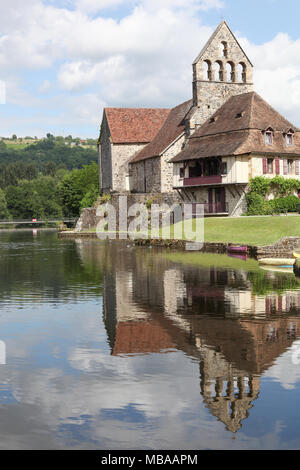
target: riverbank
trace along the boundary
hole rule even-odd
[[[259,258],[267,256],[274,257],[288,257],[292,255],[294,249],[300,246],[300,216],[259,216],[257,217],[223,218],[214,218],[204,219],[204,243],[201,251],[219,253],[225,253],[229,242],[248,246],[248,254]],[[185,249],[188,242],[184,236],[180,239],[175,239],[176,227],[172,226],[170,229],[170,239],[153,239],[150,238],[138,240],[135,243],[139,245],[169,247]],[[59,232],[60,238],[97,238],[96,228],[91,228],[90,230],[78,232],[73,231]],[[192,229],[194,230],[196,226],[196,221],[192,220]]]

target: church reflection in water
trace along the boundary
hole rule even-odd
[[[105,269],[103,282],[104,296],[103,315],[112,355],[116,356],[155,353],[167,354],[173,350],[179,350],[199,361],[200,377],[200,389],[205,405],[218,420],[222,421],[228,430],[234,433],[240,429],[259,396],[261,375],[274,364],[275,360],[292,346],[293,342],[300,337],[300,292],[297,288],[297,282],[292,282],[293,288],[288,287],[293,275],[261,272],[255,273],[217,268],[202,268],[172,264],[160,253],[155,253],[145,250],[104,250],[93,253],[92,245],[81,245],[80,250],[85,258],[92,258],[96,253]],[[262,285],[267,285],[265,294],[261,292]],[[277,288],[283,284],[287,289]]]

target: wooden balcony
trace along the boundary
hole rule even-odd
[[[222,175],[213,175],[215,176],[200,177],[196,177],[184,178],[184,187],[193,186],[211,185],[214,184],[221,184],[222,182]]]

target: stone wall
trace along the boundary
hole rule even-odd
[[[161,185],[161,158],[159,157],[153,157],[155,158],[146,159],[145,162],[145,179],[146,185],[145,192],[148,193],[160,193],[162,192]]]
[[[127,208],[137,203],[149,204],[151,201],[151,203],[160,205],[167,204],[170,206],[174,204],[178,204],[183,201],[181,201],[177,193],[159,193],[161,194],[153,193],[139,193],[135,194],[127,194]],[[96,227],[100,219],[97,215],[97,207],[87,208],[82,210],[80,218],[77,223],[75,231],[79,233]],[[108,202],[113,205],[116,211],[117,217],[119,212],[119,197],[125,194],[113,194]]]
[[[248,190],[248,185],[241,185],[237,186],[231,185],[226,187],[226,201],[228,204],[229,215],[235,217],[241,216],[243,213],[247,212],[247,206],[246,199],[245,195]]]
[[[144,144],[112,144],[112,190],[119,192],[125,191],[129,191],[129,160],[139,151],[146,145]]]
[[[129,163],[130,185],[130,190],[135,193],[144,193],[146,188],[145,177],[145,161],[143,160],[133,164]]]
[[[129,164],[130,170],[130,190],[135,193],[148,193],[152,192],[163,193],[174,192],[173,187],[173,164],[168,162],[181,151],[185,140],[185,134],[178,139],[166,150],[164,154],[158,157],[149,158],[147,159]]]
[[[155,157],[130,164],[130,189],[132,193],[161,193],[161,157]]]
[[[300,237],[285,237],[273,245],[261,246],[255,247],[254,254],[259,258],[267,257],[280,258],[289,257],[293,257],[293,251],[298,248],[300,248]]]
[[[174,192],[173,187],[174,183],[173,178],[173,163],[169,163],[170,160],[179,153],[182,149],[186,139],[186,135],[183,135],[172,144],[165,152],[161,157],[161,190],[163,193],[170,192]]]
[[[205,49],[198,57],[193,65],[193,96],[194,106],[189,116],[189,124],[191,133],[197,127],[202,124],[214,113],[232,96],[253,91],[253,67],[246,55],[225,23],[223,23]],[[238,77],[238,70],[239,64],[243,64],[244,68],[244,73],[243,77]],[[205,76],[204,67],[205,61],[209,69],[209,76]],[[217,62],[220,66],[220,74],[216,74]],[[232,67],[232,73],[227,75],[227,67]],[[226,44],[226,52],[222,46],[222,42]]]
[[[189,114],[190,128],[191,133],[205,122],[231,97],[236,95],[253,91],[253,85],[243,84],[234,84],[218,82],[203,81],[197,81],[194,85],[197,96],[197,106],[194,106]]]

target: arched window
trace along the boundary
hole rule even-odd
[[[226,65],[226,81],[229,82],[235,82],[236,78],[235,77],[235,66],[233,62],[228,62]]]
[[[204,80],[208,80],[211,81],[212,79],[212,75],[211,62],[209,60],[205,60],[203,63],[203,72]]]
[[[214,80],[217,81],[223,81],[223,63],[220,61],[216,61],[214,65]]]
[[[223,58],[227,58],[228,54],[228,47],[226,42],[224,41],[222,41],[220,47],[221,51],[221,55]]]
[[[242,62],[238,64],[238,82],[242,83],[246,83],[247,79],[247,70],[246,65]]]

